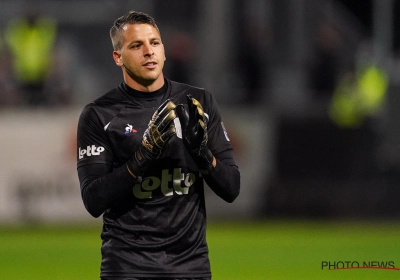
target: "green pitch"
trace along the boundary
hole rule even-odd
[[[213,280],[238,279],[242,280],[263,279],[400,279],[400,270],[366,269],[332,270],[323,267],[323,261],[341,265],[352,262],[357,262],[362,266],[364,262],[371,264],[390,264],[396,268],[400,268],[400,222],[365,223],[349,222],[345,223],[323,222],[298,222],[267,221],[256,223],[224,223],[210,222],[207,234],[209,244],[213,275]],[[48,227],[0,228],[0,279],[15,280],[34,279],[47,280],[80,280],[99,279],[100,249],[100,226],[88,227]]]

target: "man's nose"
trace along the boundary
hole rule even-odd
[[[152,56],[154,53],[153,46],[149,43],[145,43],[143,47],[144,55],[145,56]]]

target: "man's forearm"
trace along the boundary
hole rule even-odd
[[[222,161],[218,160],[214,158],[216,164],[213,169],[203,174],[205,180],[209,187],[220,197],[226,201],[230,203],[236,199],[239,194],[240,190],[240,173],[237,166],[229,165]]]
[[[108,169],[112,168],[106,165],[100,164],[96,164],[91,166],[83,166],[78,169],[78,175],[80,180],[82,200],[87,210],[93,217],[98,217],[113,204],[130,191],[137,179],[136,179],[130,175],[125,165],[120,166],[122,167],[112,169],[112,173]]]

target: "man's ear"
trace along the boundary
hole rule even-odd
[[[123,66],[123,64],[120,52],[118,51],[113,51],[113,56],[115,63],[119,66]]]
[[[161,43],[163,48],[164,57],[164,61],[166,61],[166,55],[165,51],[164,44]]]

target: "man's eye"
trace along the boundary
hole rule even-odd
[[[131,48],[137,49],[141,46],[138,44],[134,44],[136,45],[132,45]]]
[[[161,43],[159,42],[154,42],[151,44],[155,45],[159,45]]]

